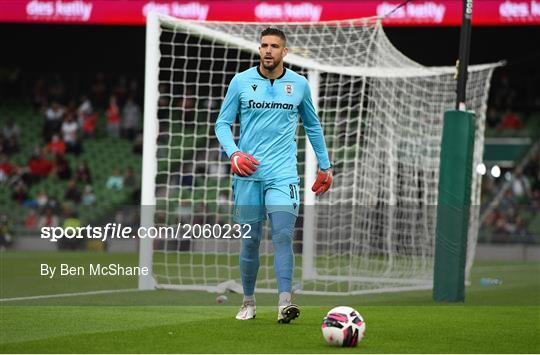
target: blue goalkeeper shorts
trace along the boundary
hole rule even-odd
[[[257,181],[238,179],[233,179],[234,211],[234,221],[241,224],[246,224],[258,222],[266,219],[267,213],[271,213],[279,211],[288,212],[297,216],[300,206],[300,198],[299,177],[285,179],[278,179],[266,181]]]

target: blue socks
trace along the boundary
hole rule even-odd
[[[294,257],[292,243],[293,234],[296,221],[296,216],[287,212],[274,212],[269,214],[271,223],[271,234],[275,252],[274,257],[274,265],[275,273],[278,285],[278,292],[281,293],[285,292],[290,294],[292,291],[292,283],[294,264]]]
[[[292,243],[293,233],[296,221],[296,216],[287,212],[274,212],[269,214],[271,225],[271,234],[275,252],[274,261],[274,268],[280,294],[284,292],[290,294],[292,291],[292,281],[294,265],[294,257]],[[263,221],[251,224],[251,239],[242,239],[242,244],[240,254],[240,268],[244,293],[245,297],[249,298],[254,295],[255,285],[260,262],[259,257],[259,248],[262,237],[262,231]]]
[[[245,297],[249,298],[253,296],[260,262],[259,259],[259,248],[262,235],[262,221],[251,224],[250,239],[242,239],[241,251],[240,252],[240,268],[243,288]]]

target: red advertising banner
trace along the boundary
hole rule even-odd
[[[176,17],[203,21],[208,20],[241,21],[255,22],[262,21],[276,22],[287,21],[323,21],[387,15],[403,1],[243,1],[239,0],[227,1],[157,1],[123,0],[110,1],[104,0],[0,0],[0,22],[29,23],[62,23],[85,24],[144,25],[146,14],[150,11],[156,11]],[[385,24],[391,26],[458,26],[461,21],[462,0],[435,0],[429,1],[415,0],[398,9],[385,19]],[[472,19],[474,25],[540,25],[540,0],[475,0]]]

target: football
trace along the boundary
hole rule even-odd
[[[364,336],[366,325],[363,318],[358,311],[350,307],[344,306],[340,306],[334,308],[329,311],[323,320],[322,325],[322,331],[325,341],[331,346],[354,347],[361,341]]]

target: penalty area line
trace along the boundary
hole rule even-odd
[[[138,289],[118,289],[114,290],[106,290],[94,291],[82,292],[68,293],[45,295],[27,296],[23,297],[3,298],[0,299],[0,302],[20,301],[25,300],[32,300],[53,298],[70,297],[90,295],[94,295],[116,293],[128,292],[141,291]]]

